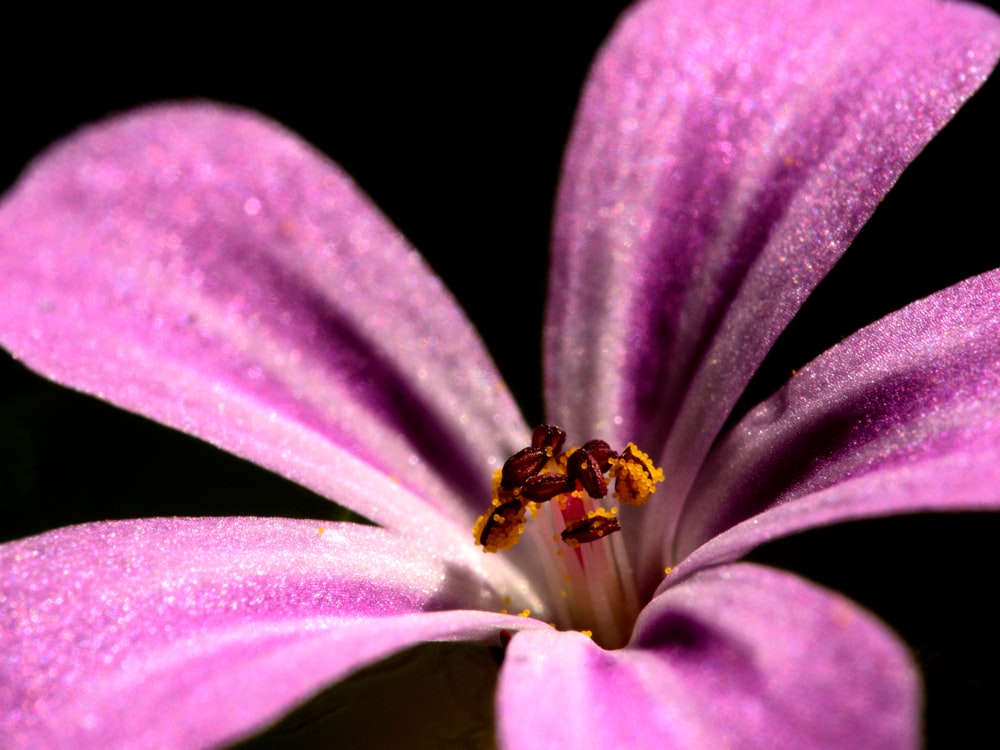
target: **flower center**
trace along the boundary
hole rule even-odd
[[[606,501],[609,482],[614,481],[612,498],[629,505],[644,505],[664,478],[662,470],[654,466],[649,456],[630,442],[619,454],[604,440],[593,440],[563,452],[566,432],[555,425],[540,425],[533,430],[531,445],[512,455],[494,475],[491,507],[476,522],[472,533],[485,552],[497,553],[517,545],[524,534],[533,544],[558,628],[583,630],[607,648],[625,645],[640,608],[633,574],[623,539],[616,534],[621,530],[617,505]]]

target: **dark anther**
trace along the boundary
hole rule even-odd
[[[610,459],[614,458],[618,458],[618,454],[612,449],[608,443],[602,440],[596,439],[585,443],[581,448],[591,454],[598,464],[602,472],[606,472],[611,468]]]
[[[607,493],[607,486],[599,463],[589,451],[580,449],[568,456],[567,463],[568,475],[574,479],[579,480],[590,497],[596,499],[603,498]]]
[[[538,473],[549,459],[549,457],[544,450],[529,447],[523,449],[507,459],[502,468],[501,481],[501,486],[510,489],[521,485],[530,477]]]
[[[563,541],[572,546],[595,541],[614,532],[620,531],[621,528],[617,518],[599,515],[586,518],[578,519],[569,523],[561,534]]]
[[[568,476],[562,474],[553,473],[549,474],[540,474],[530,477],[521,488],[523,496],[527,499],[537,502],[547,501],[560,494],[572,492],[575,487],[575,481]]]
[[[625,462],[632,464],[638,465],[651,480],[653,479],[650,469],[646,462],[635,456],[630,446],[627,446],[621,455],[621,459]]]
[[[560,427],[553,425],[542,424],[535,427],[532,433],[531,447],[540,450],[551,450],[549,455],[554,456],[558,455],[562,449],[566,436],[566,432]]]
[[[490,509],[488,516],[479,537],[479,544],[485,547],[490,544],[490,537],[500,524],[506,523],[512,521],[517,521],[518,517],[523,511],[523,507],[520,501],[516,500],[512,500],[501,504]],[[500,520],[496,519],[499,515]]]

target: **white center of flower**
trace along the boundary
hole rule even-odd
[[[663,478],[663,471],[653,465],[649,457],[630,442],[619,454],[602,440],[592,440],[577,448],[562,451],[566,433],[560,427],[542,424],[533,430],[532,445],[511,456],[494,475],[492,506],[474,525],[474,537],[487,553],[508,550],[526,536],[535,549],[554,614],[557,628],[582,630],[608,649],[626,644],[640,608],[633,572],[621,537],[617,506],[604,507],[609,481],[614,480],[613,498],[623,504],[644,505]]]

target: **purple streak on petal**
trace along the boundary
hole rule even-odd
[[[877,620],[846,600],[791,575],[759,566],[741,564],[706,570],[661,594],[641,613],[632,642],[623,650],[605,651],[580,634],[537,630],[516,634],[508,649],[498,686],[498,730],[505,747],[758,748],[912,748],[918,743],[920,696],[917,673],[903,645]]]
[[[348,524],[330,525],[321,534],[318,522],[281,519],[224,518],[218,519],[152,519],[71,527],[0,546],[0,641],[5,660],[0,668],[0,734],[15,747],[205,747],[255,729],[344,674],[422,640],[494,640],[499,628],[543,627],[539,622],[481,612],[445,610],[455,607],[500,606],[498,597],[473,567],[451,561],[383,529]]]
[[[713,450],[694,487],[679,527],[678,553],[683,555],[731,526],[766,509],[868,474],[933,463],[943,474],[968,473],[939,460],[947,456],[998,452],[1000,441],[1000,271],[993,271],[963,282],[917,302],[863,329],[800,370],[779,392],[748,414]],[[1000,505],[1000,467],[975,476],[978,503]],[[917,498],[905,493],[892,492],[871,500],[868,515],[901,510]],[[955,507],[960,498],[941,495],[941,507]]]
[[[814,0],[730,2],[643,2],[623,20],[591,72],[566,159],[555,229],[552,300],[547,319],[546,372],[550,418],[574,434],[612,436],[618,444],[629,438],[662,457],[667,480],[656,507],[667,517],[654,522],[645,508],[642,527],[668,533],[694,475],[745,384],[803,300],[840,256],[905,166],[987,76],[1000,50],[1000,20],[989,11],[969,5],[921,1]],[[661,540],[648,538],[643,567],[655,569]]]
[[[1000,508],[1000,271],[991,271],[924,298],[854,334],[796,373],[784,388],[747,415],[713,450],[695,484],[679,526],[673,558],[678,560],[713,537],[747,518],[752,520],[695,554],[700,563],[732,558],[773,537],[838,521],[910,511]]]
[[[526,428],[482,344],[448,292],[408,244],[338,168],[294,136],[257,114],[210,104],[194,103],[146,108],[87,128],[54,148],[34,165],[0,207],[0,339],[17,357],[49,377],[198,436],[285,475],[387,526],[427,525],[421,505],[462,518],[462,530],[489,495],[489,459],[498,462],[525,440]],[[378,493],[356,491],[373,472],[392,476],[420,498],[406,508],[383,508]]]
[[[695,550],[678,565],[673,575],[682,577],[708,566],[736,560],[763,543],[801,531],[851,520],[906,513],[966,510],[997,510],[997,468],[1000,464],[1000,435],[995,424],[989,433],[984,434],[985,445],[957,445],[934,456],[861,475],[825,489],[771,508],[729,529]]]

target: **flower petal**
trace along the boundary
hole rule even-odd
[[[15,747],[205,747],[259,728],[316,691],[349,672],[403,648],[427,640],[495,640],[498,628],[547,627],[533,621],[483,612],[444,610],[497,604],[498,599],[478,571],[462,563],[412,549],[412,543],[386,530],[345,523],[322,528],[316,522],[282,519],[224,518],[216,519],[152,519],[69,527],[1,546],[0,639],[5,660],[0,681],[0,734]]]
[[[993,271],[965,281],[912,304],[857,332],[797,372],[784,388],[743,418],[713,450],[697,481],[678,529],[677,548],[667,554],[676,560],[743,520],[752,519],[698,550],[686,566],[733,559],[769,539],[803,529],[851,519],[914,511],[1000,508],[1000,271]]]
[[[694,475],[741,392],[773,342],[812,289],[838,259],[906,165],[985,79],[1000,53],[1000,20],[987,9],[962,4],[901,0],[873,3],[862,0],[760,0],[741,2],[649,0],[626,16],[592,69],[567,155],[558,205],[546,350],[547,399],[552,419],[584,439],[596,434],[620,444],[629,438],[662,456],[668,483],[658,504],[664,522],[653,521],[647,508],[642,527],[668,533]],[[658,553],[660,539],[648,540],[647,562]]]
[[[51,150],[31,168],[0,208],[0,339],[18,357],[47,376],[207,440],[288,477],[388,526],[427,526],[428,509],[461,517],[462,535],[489,492],[488,460],[499,461],[525,440],[526,426],[475,332],[438,279],[341,170],[292,135],[257,114],[205,103],[149,107],[87,128]],[[388,506],[386,487],[398,480],[413,493],[406,507]]]
[[[659,595],[642,613],[628,648],[606,652],[582,635],[541,630],[518,633],[509,645],[499,682],[498,715],[500,737],[507,747],[622,747],[651,748],[756,747],[767,748],[836,747],[909,748],[918,744],[920,691],[916,671],[901,643],[875,618],[844,599],[789,574],[756,565],[740,564],[706,570]]]

